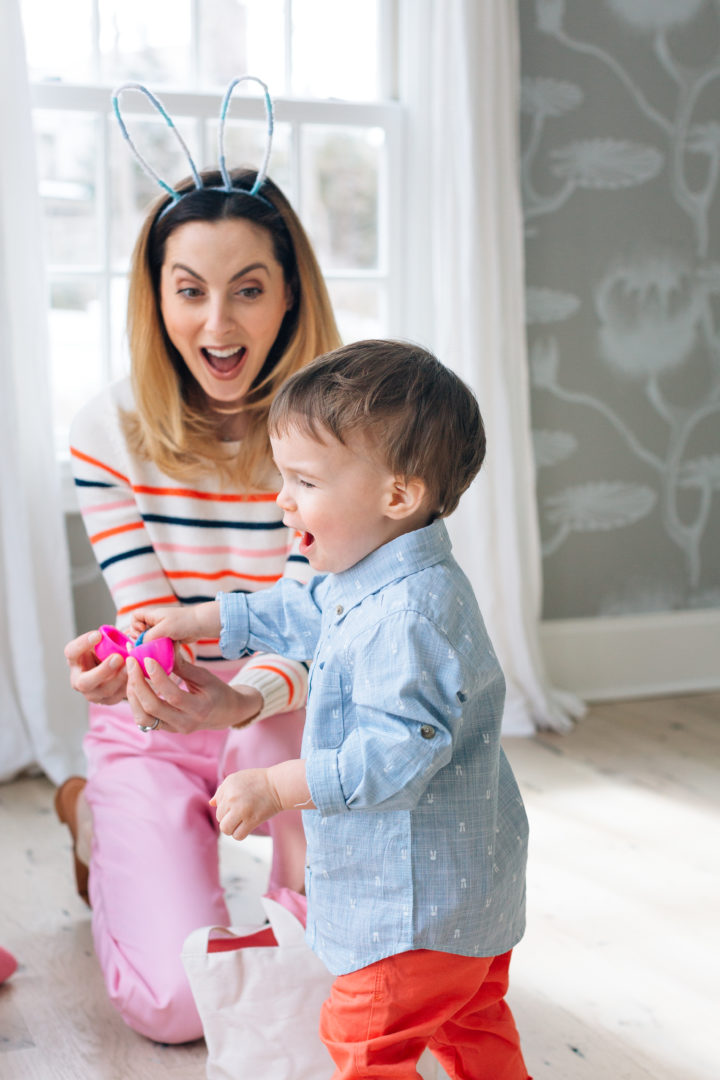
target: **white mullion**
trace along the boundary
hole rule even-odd
[[[198,149],[198,166],[200,170],[207,167],[216,167],[213,159],[209,156],[207,120],[199,116],[195,121],[196,140]]]
[[[285,96],[289,97],[292,96],[293,84],[293,75],[292,52],[293,47],[292,32],[292,0],[284,0],[284,14],[285,36],[284,60],[285,76]]]
[[[378,77],[379,84],[378,89],[380,100],[395,100],[399,99],[398,66],[398,5],[397,0],[378,0],[378,54],[380,59]]]
[[[405,240],[407,233],[407,203],[404,195],[407,186],[405,180],[406,156],[403,152],[405,124],[405,118],[403,112],[397,112],[391,117],[391,121],[385,129],[386,138],[382,172],[384,236],[383,235],[384,265],[387,276],[386,290],[388,310],[390,314],[389,329],[391,333],[404,335],[406,331],[405,291],[402,284],[407,276],[404,264]]]
[[[100,149],[97,179],[97,213],[101,224],[100,231],[100,268],[99,283],[101,322],[101,360],[105,377],[108,382],[114,376],[113,365],[111,313],[112,241],[111,218],[111,178],[110,149],[111,143],[109,127],[111,120],[109,113],[105,112],[97,115],[96,122],[99,129],[99,139]]]
[[[290,171],[294,206],[302,222],[305,217],[303,201],[302,164],[302,149],[303,125],[297,121],[292,121],[291,126],[290,155]]]
[[[101,61],[100,56],[100,17],[99,8],[100,0],[92,0],[91,15],[92,51],[92,63],[91,67],[93,79],[96,83],[100,82]]]
[[[341,102],[275,96],[274,101],[276,110],[283,120],[338,126],[386,127],[394,114],[402,110],[396,102],[375,103]],[[32,107],[47,110],[56,110],[89,112],[108,108],[112,87],[91,85],[34,83],[30,86]],[[216,119],[219,113],[221,93],[204,91],[190,92],[161,89],[158,95],[172,116],[199,116]],[[155,115],[155,109],[140,93],[130,93],[122,98],[123,115]],[[233,118],[256,120],[259,97],[238,95],[233,100]]]
[[[191,78],[191,84],[196,91],[201,86],[200,42],[200,0],[192,0],[191,5],[191,54],[190,58]]]

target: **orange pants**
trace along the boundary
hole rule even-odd
[[[427,1045],[453,1080],[529,1080],[514,1019],[505,998],[511,952],[495,958],[473,958],[427,950],[414,950],[393,956],[336,979],[321,1012],[320,1034],[337,1067],[332,1080],[357,1080],[376,1077],[417,1080],[417,1061]]]

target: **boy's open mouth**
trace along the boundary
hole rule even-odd
[[[202,354],[209,367],[218,375],[225,377],[234,375],[243,362],[248,350],[243,346],[224,349],[215,349],[201,348]]]
[[[299,548],[300,554],[305,555],[314,542],[314,535],[307,531],[303,533]]]

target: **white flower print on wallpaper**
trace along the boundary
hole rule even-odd
[[[526,310],[538,496],[544,560],[544,618],[589,617],[720,606],[720,94],[720,0],[519,0],[521,31],[521,175],[526,231]]]

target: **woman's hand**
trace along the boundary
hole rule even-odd
[[[95,704],[110,705],[116,704],[125,698],[127,679],[124,658],[119,654],[112,654],[101,662],[94,653],[94,647],[102,639],[98,629],[82,635],[71,641],[65,646],[64,653],[70,669],[70,685],[85,697],[87,701]]]
[[[174,673],[184,682],[184,689],[166,674],[158,663],[146,660],[149,677],[145,678],[136,660],[130,657],[125,661],[127,672],[127,696],[136,724],[150,727],[158,718],[164,731],[186,734],[199,730],[222,730],[248,723],[262,710],[263,698],[259,691],[253,687],[238,685],[233,688],[202,667],[190,663],[182,657],[180,650],[176,649]]]

